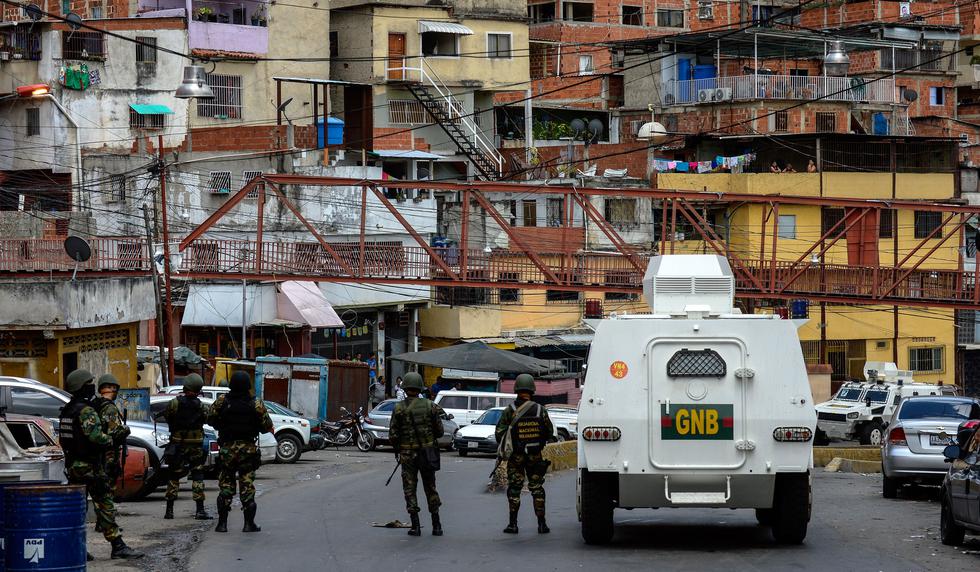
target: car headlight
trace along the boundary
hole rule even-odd
[[[307,427],[310,425],[308,421],[304,420],[302,420],[301,419],[300,424],[303,427]]]
[[[852,420],[857,419],[861,416],[859,412],[850,412],[852,413],[848,413],[846,417],[848,420]]]

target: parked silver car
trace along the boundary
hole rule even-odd
[[[901,486],[910,483],[940,484],[949,470],[943,454],[944,449],[955,438],[959,424],[970,419],[980,419],[980,400],[966,397],[920,396],[903,399],[887,430],[887,435],[882,448],[883,497],[895,499]]]
[[[389,430],[392,412],[399,399],[389,399],[380,403],[371,410],[364,422],[364,429],[373,435],[375,445],[389,445]],[[448,451],[454,450],[454,435],[459,429],[459,425],[453,420],[453,416],[449,413],[442,421],[444,432],[443,436],[438,439],[438,445]]]

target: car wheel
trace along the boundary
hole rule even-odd
[[[958,525],[953,519],[952,511],[944,491],[941,507],[940,536],[942,544],[950,546],[957,546],[962,544],[964,540],[965,532],[964,528]]]
[[[880,446],[883,440],[884,429],[881,423],[874,421],[864,424],[859,437],[860,444],[865,445]]]
[[[818,427],[816,433],[814,440],[814,445],[819,446],[825,446],[830,445],[830,439],[825,432]]]
[[[614,509],[613,480],[619,476],[614,473],[610,474],[595,474],[583,469],[581,475],[581,530],[584,541],[591,545],[601,545],[609,543],[614,535],[614,524],[613,515]]]
[[[293,463],[297,462],[301,454],[301,449],[302,445],[300,439],[296,436],[288,433],[276,437],[277,439],[277,462],[282,463]]]
[[[808,474],[781,474],[777,476],[773,502],[771,531],[774,539],[781,544],[801,544],[805,538],[810,517],[810,497],[811,493]]]
[[[468,451],[465,449],[458,449],[458,455],[461,457],[465,457],[468,455]]]
[[[882,493],[884,498],[891,499],[897,498],[899,489],[901,486],[901,481],[895,478],[888,477],[882,472]]]
[[[566,429],[558,429],[557,434],[557,441],[562,442],[570,440],[570,436]]]
[[[758,523],[763,526],[771,526],[773,521],[773,509],[755,509],[755,515]]]

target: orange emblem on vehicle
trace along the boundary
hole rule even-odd
[[[628,367],[626,363],[622,361],[614,361],[610,366],[610,373],[614,379],[623,379],[628,373]]]

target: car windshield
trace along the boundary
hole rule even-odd
[[[886,390],[876,390],[868,390],[864,398],[870,400],[875,403],[884,403],[887,401],[888,391]]]
[[[851,401],[856,401],[860,398],[863,391],[860,387],[842,387],[837,394],[836,399],[840,400]]]
[[[385,401],[378,405],[375,409],[376,412],[392,412],[397,402],[397,401],[394,400],[390,401]]]
[[[904,420],[934,418],[944,418],[960,420],[970,419],[973,404],[966,402],[932,399],[913,399],[905,402],[899,414],[899,418]]]
[[[277,414],[282,415],[293,417],[302,417],[301,415],[275,402],[265,401],[265,404],[268,409]]]
[[[474,424],[481,425],[496,425],[501,415],[503,410],[497,409],[489,410],[485,412],[476,420]]]

